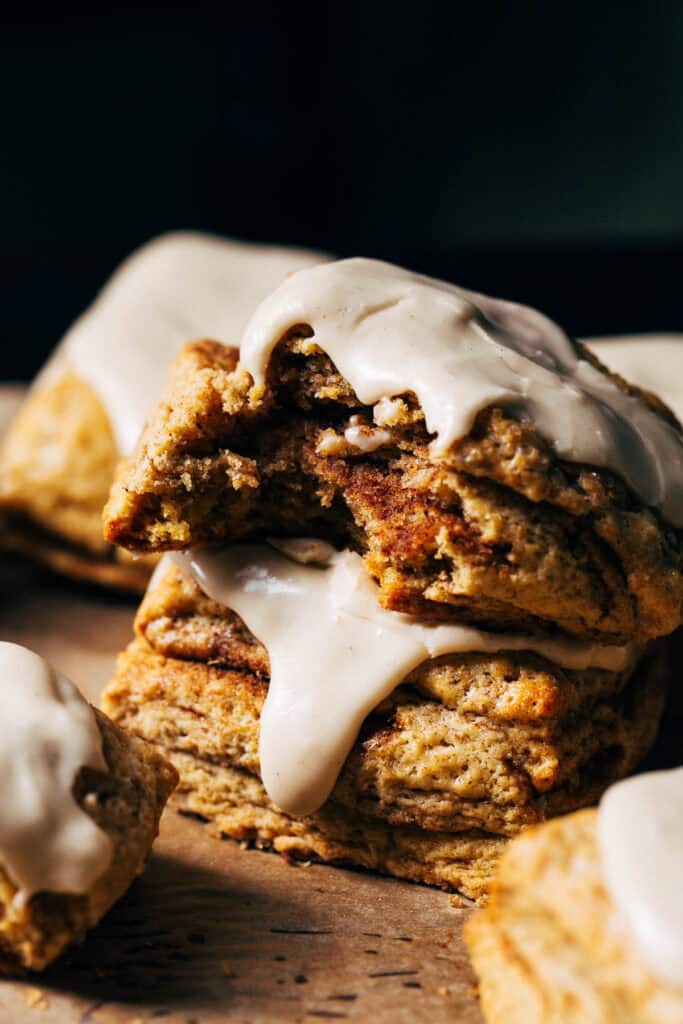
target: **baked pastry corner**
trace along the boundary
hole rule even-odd
[[[105,773],[89,768],[81,769],[74,786],[74,796],[81,807],[106,834],[112,843],[112,857],[109,867],[85,894],[38,892],[25,901],[17,899],[17,887],[4,869],[0,867],[0,974],[14,975],[29,971],[41,971],[71,945],[80,941],[122,895],[143,870],[157,832],[161,813],[177,782],[177,774],[172,765],[151,746],[137,737],[130,736],[95,709],[104,755],[109,771]]]

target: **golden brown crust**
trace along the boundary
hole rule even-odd
[[[31,390],[9,430],[0,452],[0,503],[6,511],[22,515],[51,532],[98,555],[103,555],[108,548],[102,537],[99,518],[120,457],[107,413],[90,385],[68,370],[55,380]]]
[[[657,982],[641,957],[605,890],[596,838],[596,811],[585,810],[527,831],[509,845],[502,858],[487,907],[466,922],[466,938],[479,979],[482,1005],[488,1024],[679,1024],[683,1019],[683,994]]]
[[[0,868],[0,974],[15,974],[24,970],[42,970],[69,945],[82,939],[85,934],[120,897],[143,868],[157,833],[159,819],[165,804],[177,782],[177,773],[170,763],[145,742],[124,732],[96,710],[109,774],[86,768],[80,772],[74,787],[74,795],[83,808],[111,839],[113,848],[112,864],[85,895],[37,893],[23,906],[14,900],[17,889],[5,871]]]
[[[306,338],[287,339],[272,359],[268,388],[255,403],[249,375],[234,367],[236,352],[213,343],[187,346],[177,361],[169,398],[154,412],[135,459],[124,468],[105,511],[105,536],[132,549],[152,551],[280,533],[320,535],[360,550],[380,585],[383,606],[413,612],[424,618],[454,618],[521,630],[553,627],[606,642],[642,641],[671,632],[680,623],[683,594],[682,539],[607,472],[561,462],[530,424],[517,422],[498,407],[480,413],[471,433],[439,460],[431,458],[421,412],[411,396],[404,396],[392,421],[384,425],[391,441],[371,454],[351,451],[342,434],[351,411],[372,422],[372,410],[362,407],[326,357]]]
[[[485,902],[488,886],[505,843],[505,838],[474,829],[452,833],[423,830],[363,817],[339,805],[327,804],[316,814],[305,818],[294,818],[285,814],[269,800],[258,777],[195,755],[175,750],[171,757],[181,776],[181,782],[174,802],[179,809],[202,818],[210,832],[220,838],[232,838],[298,861],[315,860],[332,864],[358,867],[459,893],[479,902]]]
[[[548,713],[540,702],[531,707],[532,689],[545,690],[556,709],[576,698],[571,682],[531,659],[526,665],[514,656],[491,658],[470,655],[457,659],[441,659],[415,672],[367,719],[330,800],[369,819],[442,832],[476,828],[499,834],[515,834],[522,826],[593,802],[611,780],[633,769],[653,741],[664,697],[664,689],[653,664],[645,665],[629,686],[598,697],[593,693],[568,713]],[[267,691],[267,681],[249,672],[159,656],[142,640],[135,641],[120,658],[116,677],[106,692],[103,706],[115,721],[159,744],[170,754],[176,749],[259,776],[258,739],[260,713]]]
[[[5,526],[0,541],[4,549],[21,553],[57,572],[85,582],[136,593],[143,593],[156,559],[149,557],[132,561],[129,554],[105,542],[102,536],[101,515],[120,458],[108,416],[100,400],[90,385],[69,370],[44,384],[38,383],[29,393],[10,426],[0,452],[0,508],[5,516]]]
[[[522,826],[594,801],[610,780],[632,770],[653,741],[666,692],[658,655],[653,650],[633,677],[599,670],[565,672],[530,654],[454,655],[423,663],[367,720],[324,812],[360,831],[374,828],[422,833],[439,833],[439,843],[476,832],[479,840],[516,833]],[[116,676],[105,693],[104,707],[114,719],[156,743],[198,784],[184,780],[188,807],[208,817],[221,817],[223,831],[235,834],[225,822],[247,821],[238,815],[241,787],[254,822],[274,814],[259,781],[258,748],[259,715],[267,691],[268,655],[233,612],[205,597],[194,583],[171,565],[158,574],[135,620],[138,638],[120,657]],[[317,819],[302,824],[278,811],[278,836],[315,833],[319,857],[326,829]],[[224,808],[213,787],[230,793]],[[254,827],[254,836],[270,843],[272,837]]]

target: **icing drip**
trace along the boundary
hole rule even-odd
[[[350,551],[338,552],[316,540],[276,541],[280,551],[265,545],[243,545],[220,550],[197,550],[172,556],[182,570],[191,572],[206,595],[236,611],[268,651],[271,667],[270,684],[260,724],[261,777],[272,800],[286,811],[297,814],[310,814],[325,802],[366,716],[416,667],[427,659],[454,652],[532,651],[568,668],[600,667],[618,671],[628,666],[631,650],[620,647],[601,647],[569,640],[555,640],[488,633],[472,627],[456,625],[423,625],[404,615],[380,608],[377,587],[366,571],[360,556]]]
[[[0,664],[3,680],[4,712],[8,726],[0,751],[3,798],[0,802],[0,860],[19,890],[20,899],[26,899],[36,892],[85,893],[109,866],[112,851],[110,839],[77,804],[71,792],[80,769],[86,766],[105,772],[109,770],[102,754],[101,737],[92,709],[74,686],[38,655],[18,645],[0,641]]]
[[[477,294],[373,260],[353,259],[319,265],[292,275],[258,307],[243,334],[240,363],[252,374],[257,390],[263,386],[271,350],[289,329],[302,323],[312,327],[315,343],[326,352],[366,406],[411,391],[418,397],[429,432],[433,433],[432,456],[443,456],[453,442],[468,433],[479,410],[499,402],[532,421],[562,459],[607,468],[624,479],[645,504],[660,507],[666,520],[683,527],[683,436],[638,399],[622,392],[611,380],[580,357],[569,339],[555,323],[531,308]]]
[[[683,988],[683,888],[680,877],[683,860],[683,767],[675,770],[642,774],[612,786],[601,800],[598,816],[598,837],[606,886],[613,902],[628,927],[639,950],[656,976],[665,983]]]
[[[120,452],[131,455],[152,404],[163,390],[170,362],[183,342],[207,338],[238,346],[242,331],[255,306],[291,272],[319,262],[326,257],[301,250],[244,244],[190,232],[163,235],[137,250],[117,269],[90,308],[72,326],[38,381],[48,382],[64,368],[69,368],[95,389],[109,415]]]

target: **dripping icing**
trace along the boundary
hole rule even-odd
[[[82,766],[108,772],[102,751],[101,736],[92,709],[74,686],[34,652],[13,643],[0,642],[0,664],[3,680],[4,712],[8,724],[0,751],[0,772],[4,794],[0,806],[0,860],[19,890],[19,898],[25,900],[35,892],[86,893],[108,867],[112,852],[110,839],[78,805],[73,795],[74,782]]]
[[[383,610],[378,601],[378,589],[358,555],[350,551],[338,552],[318,540],[276,541],[279,551],[268,545],[242,545],[219,550],[199,549],[171,556],[183,571],[190,571],[206,595],[234,610],[268,651],[271,667],[270,684],[260,723],[260,759],[262,780],[272,800],[289,813],[308,814],[320,807],[327,798],[368,714],[421,662],[449,653],[531,651],[568,668],[598,667],[618,671],[628,667],[632,654],[629,648],[599,646],[573,641],[496,634],[461,625],[424,625],[403,614]]]
[[[257,394],[264,384],[267,365],[273,348],[289,329],[304,323],[313,329],[313,341],[327,354],[364,404],[371,405],[412,391],[424,411],[426,426],[433,435],[432,456],[443,456],[453,442],[467,434],[479,411],[497,402],[532,420],[562,459],[609,469],[622,478],[646,505],[660,507],[666,520],[683,527],[683,436],[638,399],[621,391],[611,379],[580,357],[572,342],[555,323],[534,309],[475,293],[374,260],[352,259],[324,264],[293,274],[257,308],[242,337],[240,363],[252,374]]]

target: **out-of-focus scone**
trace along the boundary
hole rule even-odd
[[[143,590],[156,559],[143,556],[134,560],[123,549],[116,549],[102,539],[101,513],[114,477],[119,453],[105,408],[90,385],[68,371],[51,385],[32,390],[19,411],[6,438],[0,457],[0,506],[5,512],[4,545],[7,549],[36,559],[58,573],[110,587],[136,591]]]
[[[286,814],[268,799],[260,778],[258,749],[260,713],[268,690],[269,660],[266,651],[235,613],[204,595],[193,580],[165,561],[159,569],[136,618],[136,639],[120,657],[116,675],[105,692],[103,708],[117,723],[157,744],[180,771],[179,806],[202,816],[221,834],[250,839],[298,857],[348,862],[462,892],[482,900],[505,840],[527,825],[595,801],[608,783],[633,769],[653,742],[665,696],[665,681],[657,648],[623,671],[562,669],[531,653],[453,654],[423,662],[366,720],[328,801],[315,813],[304,818]]]
[[[382,606],[431,620],[475,621],[481,625],[527,632],[552,628],[605,643],[646,640],[669,633],[680,624],[683,593],[682,536],[608,471],[560,460],[530,422],[515,419],[501,406],[481,410],[470,433],[437,459],[431,456],[422,410],[410,393],[374,408],[362,404],[328,358],[301,328],[285,336],[271,357],[264,395],[254,402],[251,375],[236,365],[237,352],[210,342],[187,346],[176,361],[167,398],[153,413],[135,458],[122,470],[104,514],[107,540],[145,552],[278,535],[315,535],[363,553],[367,569],[379,584]],[[637,395],[663,420],[675,425],[675,417],[656,399],[613,377],[619,387]],[[600,366],[586,350],[583,358]]]
[[[467,921],[465,936],[479,980],[482,1005],[488,1024],[680,1024],[683,1020],[683,992],[657,979],[636,948],[626,923],[615,907],[606,887],[596,834],[598,811],[585,810],[530,830],[513,841],[503,855],[487,907]]]
[[[139,249],[119,267],[91,307],[66,334],[34,384],[6,436],[0,455],[0,508],[6,519],[4,547],[36,558],[58,572],[106,586],[143,591],[155,559],[131,557],[102,539],[101,514],[120,458],[131,454],[147,413],[163,389],[169,365],[182,342],[209,335],[234,344],[255,305],[287,274],[324,258],[309,252],[238,243],[192,232],[163,235]]]
[[[111,859],[108,867],[86,893],[36,892],[27,899],[21,899],[19,888],[6,869],[0,865],[0,974],[16,974],[27,970],[40,971],[59,956],[65,948],[83,939],[86,933],[124,893],[136,876],[142,872],[157,832],[161,813],[178,780],[174,767],[149,744],[138,738],[127,734],[98,711],[94,711],[101,738],[107,772],[85,767],[78,773],[73,789],[75,801],[111,842]]]
[[[584,339],[584,344],[612,371],[629,380],[638,381],[640,386],[654,392],[662,398],[674,412],[678,419],[683,422],[683,334],[654,334],[619,336],[610,336]]]

